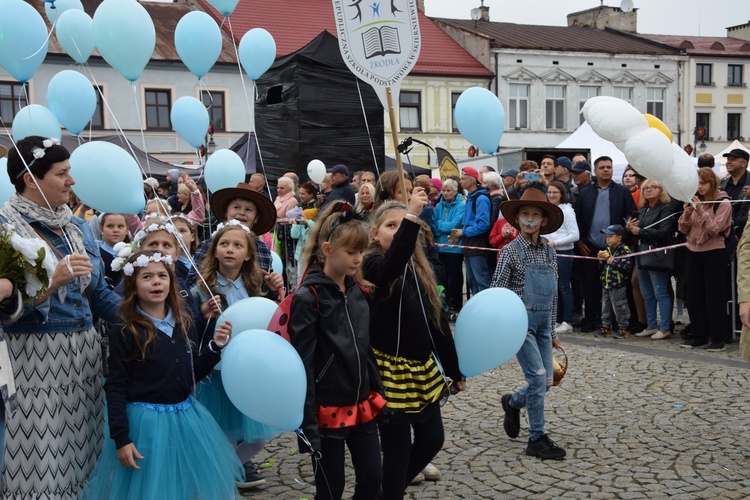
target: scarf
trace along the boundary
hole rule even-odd
[[[0,214],[6,219],[7,223],[11,224],[18,235],[24,238],[38,238],[44,240],[24,218],[30,218],[33,222],[42,224],[52,229],[61,229],[72,247],[72,253],[83,255],[87,255],[83,240],[83,233],[72,221],[73,216],[70,209],[66,204],[54,211],[40,206],[28,199],[21,196],[17,193],[13,193],[8,201],[0,210]],[[82,294],[91,281],[91,275],[80,276],[80,289]],[[67,293],[67,286],[61,286],[57,291],[60,302],[64,303]],[[59,254],[44,241],[46,250],[59,261]],[[67,248],[62,254],[68,255]]]

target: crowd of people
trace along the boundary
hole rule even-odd
[[[262,297],[279,302],[292,291],[288,333],[308,375],[299,449],[311,456],[318,499],[342,497],[347,446],[356,475],[355,498],[400,499],[411,482],[441,477],[431,462],[444,443],[441,400],[466,388],[450,327],[468,298],[490,287],[509,288],[523,300],[530,324],[518,357],[527,385],[502,397],[505,430],[511,439],[520,436],[520,408],[527,408],[530,434],[524,453],[543,459],[562,459],[567,453],[546,433],[544,395],[552,383],[552,352],[573,329],[620,341],[634,336],[662,340],[674,334],[675,320],[684,322],[682,347],[720,351],[733,339],[734,314],[750,328],[750,269],[741,256],[750,251],[742,236],[749,205],[748,153],[737,149],[727,155],[727,177],[719,180],[710,154],[698,158],[699,189],[688,204],[674,200],[659,181],[642,177],[630,166],[616,182],[611,159],[547,156],[499,173],[490,168],[464,167],[456,178],[401,177],[397,171],[352,173],[345,164],[332,166],[322,183],[302,182],[292,171],[277,179],[274,197],[262,173],[207,197],[202,187],[176,168],[163,181],[144,180],[145,212],[139,215],[98,213],[71,197],[75,186],[65,148],[38,136],[21,140],[8,156],[8,174],[17,191],[0,210],[0,219],[24,237],[40,237],[57,262],[49,288],[35,300],[23,303],[14,283],[0,276],[0,384],[4,386],[2,488],[6,497],[157,498],[229,498],[266,482],[252,459],[280,430],[245,416],[230,403],[216,365],[233,332],[230,322],[217,323],[223,310],[243,298]],[[739,309],[724,314],[735,287],[730,271],[738,264]],[[274,252],[281,257],[283,273],[274,272]],[[750,359],[750,341],[742,352]]]

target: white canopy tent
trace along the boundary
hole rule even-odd
[[[590,150],[590,155],[592,163],[597,158],[601,156],[608,156],[612,158],[614,170],[613,178],[617,183],[621,182],[623,172],[627,166],[628,162],[624,154],[613,143],[602,138],[596,134],[588,123],[584,122],[581,126],[566,139],[556,146],[556,148]]]
[[[719,171],[722,178],[727,175],[726,168],[726,158],[722,156],[734,149],[741,149],[748,152],[750,155],[750,149],[744,145],[738,140],[734,140],[729,146],[723,150],[715,154],[714,155],[715,162],[720,165]]]

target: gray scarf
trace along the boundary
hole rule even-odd
[[[61,229],[72,247],[72,253],[68,247],[62,251],[63,255],[71,253],[87,255],[83,240],[83,233],[72,221],[73,216],[70,209],[66,204],[54,211],[40,206],[15,192],[0,210],[0,214],[12,225],[19,236],[26,238],[39,238],[39,235],[23,217],[27,217],[52,229]],[[82,294],[91,281],[91,275],[80,276],[80,288]],[[57,291],[60,302],[64,302],[67,294],[67,286],[61,286]],[[54,249],[47,249],[57,260],[61,260]],[[46,241],[44,246],[49,247]]]

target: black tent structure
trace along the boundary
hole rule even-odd
[[[248,173],[259,171],[272,181],[290,171],[297,173],[301,180],[307,180],[307,164],[314,159],[320,159],[329,168],[337,164],[346,164],[351,172],[359,170],[382,171],[384,158],[384,110],[374,90],[368,85],[358,81],[345,64],[340,54],[337,39],[327,31],[323,31],[307,45],[294,53],[276,60],[272,66],[257,82],[259,96],[255,104],[257,139],[261,156],[252,160],[243,155]]]

